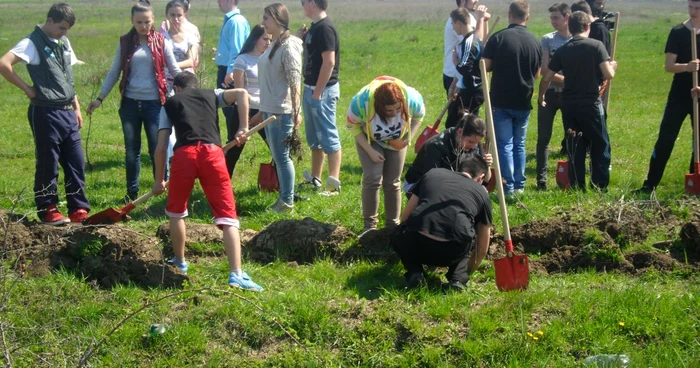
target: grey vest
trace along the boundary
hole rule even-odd
[[[30,101],[31,103],[38,106],[43,106],[56,107],[60,108],[71,104],[74,100],[75,94],[73,75],[71,63],[71,56],[66,43],[67,39],[64,37],[57,43],[50,40],[46,34],[37,26],[29,36],[36,48],[40,59],[40,65],[33,65],[27,64],[27,69],[36,90],[36,97]]]

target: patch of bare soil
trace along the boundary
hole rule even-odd
[[[345,251],[342,257],[342,261],[348,261],[358,259],[367,259],[375,261],[379,261],[394,262],[398,261],[398,257],[391,247],[390,243],[390,239],[395,228],[384,228],[370,231],[365,234],[354,244]]]
[[[271,224],[254,236],[243,248],[244,258],[258,262],[267,263],[277,259],[287,262],[296,262],[300,264],[310,263],[319,258],[325,258],[338,259],[343,253],[343,246],[356,235],[341,226],[319,222],[311,218],[305,218],[301,220],[283,220]]]
[[[144,287],[181,287],[186,277],[171,267],[163,263],[159,244],[155,238],[143,235],[122,226],[106,226],[94,227],[75,225],[56,227],[26,221],[24,222],[3,222],[9,224],[6,231],[7,239],[4,243],[8,257],[17,259],[20,264],[26,265],[26,273],[33,276],[43,276],[60,267],[76,271],[95,284],[106,288],[131,282]],[[9,221],[4,213],[0,213],[4,221]]]
[[[516,253],[523,254],[536,254],[542,256],[537,260],[531,260],[530,265],[532,273],[541,274],[573,271],[592,268],[601,271],[612,271],[633,274],[640,274],[651,268],[664,272],[680,269],[700,269],[700,222],[689,222],[684,225],[668,208],[655,204],[625,202],[602,206],[595,217],[588,218],[570,213],[554,219],[533,221],[510,229]],[[624,248],[632,244],[641,244],[646,240],[653,229],[661,229],[672,237],[678,234],[680,238],[680,243],[671,239],[655,243],[653,247],[660,251],[639,251],[624,254]],[[487,259],[497,259],[505,256],[503,237],[497,234],[492,237],[492,243],[487,255]],[[679,235],[677,229],[683,225]]]

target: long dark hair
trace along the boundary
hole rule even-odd
[[[174,7],[180,7],[184,10],[182,11],[185,12],[189,9],[188,8],[185,4],[185,2],[181,0],[171,0],[166,4],[165,11],[166,17],[169,10]]]
[[[152,12],[152,8],[149,0],[141,0],[132,6],[131,10],[131,14],[132,18],[136,13],[148,12],[148,11]]]
[[[271,17],[276,23],[280,28],[284,30],[283,32],[273,45],[269,56],[270,61],[279,47],[290,37],[289,24],[289,14],[288,10],[284,4],[280,3],[274,3],[264,8],[264,13]]]
[[[259,24],[252,28],[249,36],[243,45],[240,51],[239,50],[239,55],[246,54],[254,50],[256,43],[259,39],[265,35],[266,31],[263,25]]]

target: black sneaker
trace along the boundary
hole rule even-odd
[[[640,188],[638,189],[633,191],[633,194],[637,195],[638,194],[651,194],[655,189],[655,188],[645,184]]]
[[[305,197],[300,195],[296,193],[295,192],[293,199],[294,202],[297,202],[306,201],[310,199],[309,197]]]
[[[412,274],[407,277],[407,284],[406,289],[412,289],[425,285],[426,281],[424,276],[422,272],[417,272]]]
[[[449,291],[462,292],[466,290],[467,286],[461,282],[457,281],[450,281],[450,282],[443,284],[443,288],[445,291]]]
[[[546,182],[538,182],[537,185],[536,189],[539,191],[545,191],[547,190],[547,186]]]
[[[123,198],[123,202],[127,204],[134,201],[134,200],[138,198],[138,192],[127,192],[127,193]]]

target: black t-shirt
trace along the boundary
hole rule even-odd
[[[471,244],[476,237],[475,224],[491,225],[492,221],[491,203],[486,189],[461,173],[455,172],[445,169],[438,168],[428,172],[414,187],[414,193],[419,199],[418,204],[404,224],[412,231],[422,231],[434,236],[463,244]]]
[[[570,41],[558,48],[550,60],[548,66],[550,70],[561,70],[565,78],[566,82],[564,87],[563,96],[565,104],[578,104],[595,103],[599,98],[599,87],[604,78],[600,69],[600,64],[605,61],[609,60],[609,56],[602,42],[590,38],[586,38],[579,36],[574,36]]]
[[[326,86],[332,86],[338,82],[338,75],[340,63],[339,40],[337,30],[328,17],[326,17],[311,25],[306,34],[304,41],[304,84],[312,86],[315,86],[323,63],[322,53],[328,51],[335,51],[335,64],[330,78]]]
[[[175,129],[175,133],[177,140],[174,149],[178,148],[182,146],[195,144],[199,141],[211,144],[221,145],[219,126],[218,107],[219,101],[214,91],[201,89],[188,88],[177,93],[166,101],[164,108],[170,122]]]
[[[405,180],[409,183],[415,183],[419,181],[421,177],[434,168],[442,168],[454,171],[457,169],[457,165],[458,157],[460,153],[465,156],[472,155],[476,155],[483,156],[482,148],[480,144],[474,149],[462,153],[456,142],[456,127],[451,127],[432,137],[425,142],[419,151],[405,176]]]
[[[683,24],[679,24],[671,29],[667,41],[665,48],[665,53],[677,54],[676,63],[687,63],[692,59],[691,46],[691,34],[689,29]],[[691,99],[690,91],[692,87],[692,72],[683,72],[681,73],[675,73],[669,94],[669,99],[680,100]],[[697,37],[698,45],[698,49],[700,49],[700,36]]]
[[[482,41],[475,36],[473,32],[469,32],[459,44],[458,48],[461,50],[461,57],[455,69],[462,75],[465,89],[471,94],[479,92],[482,90],[482,82],[479,64],[481,57],[483,46]]]
[[[610,33],[607,27],[602,19],[598,19],[590,25],[590,30],[588,38],[596,40],[602,42],[604,46],[609,55],[611,52],[611,44]]]
[[[535,78],[542,64],[542,50],[540,42],[522,25],[511,24],[508,28],[497,32],[492,35],[486,44],[482,58],[492,60],[491,98],[493,107],[520,110],[532,110],[531,100],[534,89]]]

